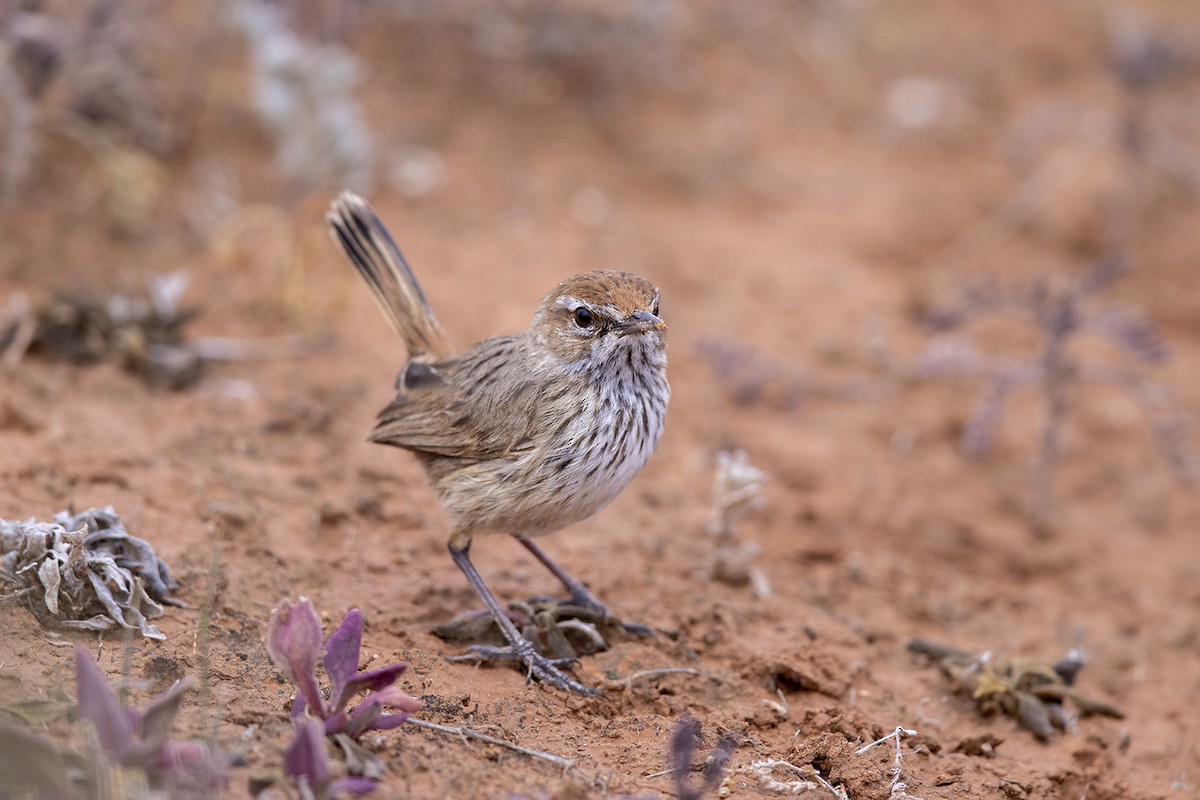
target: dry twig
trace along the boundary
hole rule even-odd
[[[465,739],[471,739],[503,747],[517,753],[552,763],[562,767],[564,771],[568,771],[575,766],[575,762],[562,756],[546,752],[523,747],[514,743],[485,734],[479,731],[463,727],[446,726],[423,720],[410,718],[407,723],[409,727],[414,726],[449,734]]]

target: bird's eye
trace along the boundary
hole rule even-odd
[[[660,309],[659,302],[660,301],[656,300],[651,310],[651,315],[652,313],[656,317],[660,315]]]
[[[578,306],[574,312],[574,322],[581,328],[590,328],[594,323],[594,317],[590,310],[585,306]]]

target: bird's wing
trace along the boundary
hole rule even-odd
[[[428,364],[412,362],[400,379],[397,396],[381,413],[370,440],[419,452],[467,460],[517,458],[531,449],[537,432],[547,425],[547,416],[559,415],[562,397],[554,397],[540,376],[519,374],[506,367],[519,347],[518,336],[483,341],[459,358]]]

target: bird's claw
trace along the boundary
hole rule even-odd
[[[511,662],[521,662],[527,669],[527,679],[535,679],[560,689],[568,690],[587,697],[599,695],[599,690],[583,685],[559,669],[577,662],[576,658],[561,658],[553,659],[540,655],[528,642],[523,645],[496,646],[474,645],[467,648],[467,652],[480,660]]]

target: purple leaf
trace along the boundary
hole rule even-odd
[[[334,710],[340,710],[350,698],[343,696],[343,690],[355,676],[357,672],[363,625],[361,610],[354,608],[349,611],[341,624],[330,637],[326,645],[324,660],[325,670],[331,681],[331,697],[334,701]]]
[[[363,777],[352,776],[336,780],[330,787],[329,796],[332,797],[341,792],[348,792],[355,795],[361,796],[374,791],[377,787],[377,782],[371,779]]]
[[[162,694],[152,700],[142,713],[138,726],[141,738],[152,748],[160,748],[168,741],[171,727],[180,709],[184,693],[199,685],[195,679],[189,677],[178,681]]]
[[[680,800],[699,800],[720,782],[724,766],[736,745],[736,741],[728,736],[722,738],[709,761],[703,766],[702,783],[698,788],[690,785],[687,778],[696,751],[701,741],[701,724],[693,718],[685,715],[677,723],[671,737],[670,753],[676,790],[675,796]]]
[[[164,789],[171,797],[205,797],[218,795],[227,785],[227,761],[201,742],[178,742],[169,740],[170,728],[179,711],[183,695],[197,683],[190,678],[179,681],[161,695],[152,700],[144,713],[125,708],[92,658],[86,651],[76,648],[77,691],[79,714],[93,723],[101,743],[110,759],[119,764],[144,770],[152,787]]]
[[[350,716],[343,731],[353,739],[357,739],[366,731],[375,727],[375,723],[382,715],[382,707],[376,702],[364,702],[358,706]]]
[[[306,778],[310,787],[319,788],[329,780],[330,773],[327,753],[325,747],[325,733],[323,725],[314,719],[305,717],[296,719],[293,739],[286,750],[283,759],[285,773],[295,779]]]
[[[148,768],[151,774],[164,778],[163,785],[171,790],[170,797],[204,797],[219,796],[228,783],[228,766],[225,759],[211,750],[205,743],[196,741],[180,742],[170,741],[161,748],[155,763]]]
[[[393,685],[372,693],[367,696],[364,702],[375,702],[384,707],[397,708],[410,713],[420,710],[423,705],[421,701],[413,697],[398,687]]]
[[[1170,352],[1161,339],[1157,328],[1150,320],[1130,309],[1110,307],[1094,315],[1089,326],[1094,331],[1106,337],[1133,357],[1147,364],[1161,364],[1169,360]]]
[[[407,663],[395,663],[379,669],[359,674],[345,684],[337,700],[336,709],[340,710],[344,708],[354,696],[361,692],[367,692],[376,691],[391,686],[407,668]]]
[[[1102,261],[1095,263],[1073,280],[1071,292],[1078,298],[1095,294],[1107,288],[1129,271],[1129,262],[1124,254],[1116,254]]]
[[[716,789],[722,778],[725,766],[736,747],[737,741],[732,735],[726,734],[719,741],[711,757],[705,761],[703,768],[704,789],[707,791]]]
[[[996,374],[985,388],[976,408],[962,431],[962,447],[972,457],[982,457],[991,449],[993,434],[1002,416],[1005,400],[1022,382],[1021,368],[1018,367],[1009,372]]]
[[[381,716],[373,725],[371,729],[378,730],[389,730],[404,724],[410,718],[411,714],[406,712],[399,714],[389,714]]]
[[[134,734],[135,721],[121,704],[91,655],[81,648],[75,648],[77,691],[77,702],[80,715],[92,722],[96,729],[99,740],[110,757],[123,764],[134,754],[135,747]]]
[[[267,649],[272,659],[297,688],[313,713],[323,718],[329,716],[315,679],[315,670],[322,643],[320,622],[310,601],[303,597],[294,606],[285,599],[273,612],[268,625],[267,638]]]
[[[324,731],[327,736],[332,736],[339,733],[346,733],[350,722],[350,714],[344,710],[339,710],[324,720]]]
[[[292,705],[291,713],[298,725],[306,707],[323,722],[321,726],[325,735],[346,734],[353,739],[368,730],[392,728],[402,724],[411,713],[421,708],[421,703],[393,684],[408,666],[402,662],[362,673],[357,672],[362,639],[363,619],[360,609],[351,609],[338,627],[325,643],[323,664],[331,682],[330,703],[323,699],[315,675],[315,664],[321,638],[320,622],[309,600],[302,598],[294,605],[284,599],[272,615],[267,632],[267,646],[272,659],[299,689],[299,695]],[[368,696],[351,714],[345,709],[357,694],[366,692]],[[400,708],[405,714],[384,714],[384,708]]]
[[[683,780],[691,766],[695,752],[701,740],[701,725],[695,718],[685,715],[677,723],[672,734],[670,746],[670,754],[672,765],[672,771],[677,783],[677,788],[685,786]]]
[[[325,800],[333,799],[341,792],[348,792],[357,795],[365,795],[378,787],[376,781],[361,777],[349,777],[332,780],[326,747],[324,726],[318,721],[310,717],[295,719],[295,731],[293,739],[284,754],[284,773],[291,777],[298,788],[308,787],[311,796]]]
[[[25,787],[37,788],[37,796],[45,800],[79,800],[79,796],[71,786],[62,758],[50,740],[29,730],[0,721],[0,773],[9,779],[4,791],[15,790],[21,797],[20,788]]]
[[[327,733],[343,732],[356,739],[367,730],[382,730],[394,728],[404,723],[411,714],[422,707],[422,703],[397,687],[391,686],[369,694],[348,717],[342,712],[336,729],[331,729],[330,724],[325,725]],[[401,709],[404,714],[383,715],[384,707]]]

